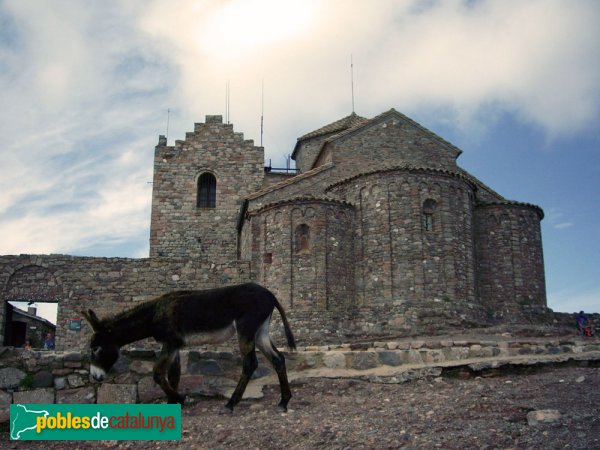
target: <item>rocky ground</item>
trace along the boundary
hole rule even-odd
[[[183,408],[182,441],[127,442],[105,441],[68,443],[68,448],[221,449],[319,449],[441,448],[446,449],[600,449],[600,367],[553,366],[523,370],[472,374],[458,370],[437,378],[400,384],[373,383],[356,379],[303,379],[292,382],[293,396],[288,413],[277,411],[279,392],[276,386],[266,386],[263,400],[243,400],[232,415],[223,412],[223,399],[194,399]],[[67,442],[22,442],[8,441],[8,431],[5,427],[0,434],[3,448],[65,449]],[[548,414],[550,422],[534,423],[535,416],[542,417],[545,410],[556,410]]]

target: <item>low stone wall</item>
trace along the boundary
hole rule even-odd
[[[309,377],[357,377],[379,382],[401,382],[420,377],[439,376],[445,368],[465,366],[474,371],[497,367],[506,364],[535,364],[565,361],[572,359],[600,361],[600,338],[553,338],[507,339],[489,337],[489,339],[453,338],[395,341],[300,347],[296,353],[285,353],[290,380]],[[166,397],[152,379],[152,368],[157,355],[157,350],[139,349],[124,350],[110,377],[102,385],[90,380],[88,356],[78,351],[52,352],[0,347],[0,421],[8,420],[10,403],[140,403],[163,402]],[[179,390],[190,396],[229,396],[236,384],[241,370],[241,358],[229,348],[215,348],[211,350],[195,349],[181,351],[182,375]],[[276,377],[267,362],[260,355],[258,367],[245,397],[261,397],[263,385],[277,383]]]

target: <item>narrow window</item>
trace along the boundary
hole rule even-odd
[[[422,216],[422,223],[424,231],[434,231],[434,215],[436,204],[435,200],[428,199],[423,203]]]
[[[423,213],[423,227],[425,231],[433,231],[433,214],[427,213]]]
[[[309,253],[310,241],[310,227],[305,224],[301,224],[296,227],[294,235],[295,251],[296,255],[297,254]]]
[[[203,173],[198,180],[197,208],[214,208],[216,204],[216,179],[214,175],[210,173]]]
[[[265,253],[264,256],[264,263],[267,264],[272,264],[272,253]]]

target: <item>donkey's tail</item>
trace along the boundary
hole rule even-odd
[[[283,308],[276,298],[274,298],[274,304],[281,316],[284,327],[286,337],[288,346],[290,350],[296,350],[296,346],[295,339],[292,332],[287,318],[285,312]]]

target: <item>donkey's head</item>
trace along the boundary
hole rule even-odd
[[[119,356],[119,348],[110,329],[105,326],[90,308],[87,312],[83,311],[82,312],[94,330],[90,345],[91,351],[91,358],[90,371],[93,378],[97,381],[101,381],[105,378],[106,374],[111,368],[117,360]]]

